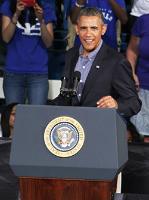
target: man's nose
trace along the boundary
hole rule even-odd
[[[91,35],[91,29],[87,29],[86,31],[86,35]]]

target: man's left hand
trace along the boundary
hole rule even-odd
[[[113,97],[109,96],[105,96],[100,99],[99,100],[98,102],[97,100],[97,107],[100,108],[116,108],[117,110],[118,106],[118,103],[117,102]]]

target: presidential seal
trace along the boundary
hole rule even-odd
[[[47,126],[44,133],[44,141],[46,146],[50,152],[59,157],[69,157],[74,155],[79,152],[79,151],[82,147],[84,143],[85,137],[84,131],[81,125],[76,119],[66,116],[62,116],[52,120]]]

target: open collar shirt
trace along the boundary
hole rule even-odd
[[[95,50],[91,52],[86,56],[84,56],[82,55],[83,51],[83,47],[81,44],[79,51],[79,56],[75,69],[75,71],[79,71],[81,73],[81,77],[80,82],[78,86],[78,92],[77,92],[79,100],[81,97],[82,91],[87,77],[92,65],[95,58],[102,45],[103,41],[101,40],[100,44],[98,46]]]

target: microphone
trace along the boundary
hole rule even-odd
[[[79,71],[75,71],[73,77],[73,82],[74,82],[72,90],[73,95],[76,95],[77,94],[77,90],[79,82],[81,77],[81,73]]]
[[[65,76],[63,76],[61,80],[60,94],[62,95],[66,95],[65,94],[67,90],[66,86],[67,84],[68,78]]]

